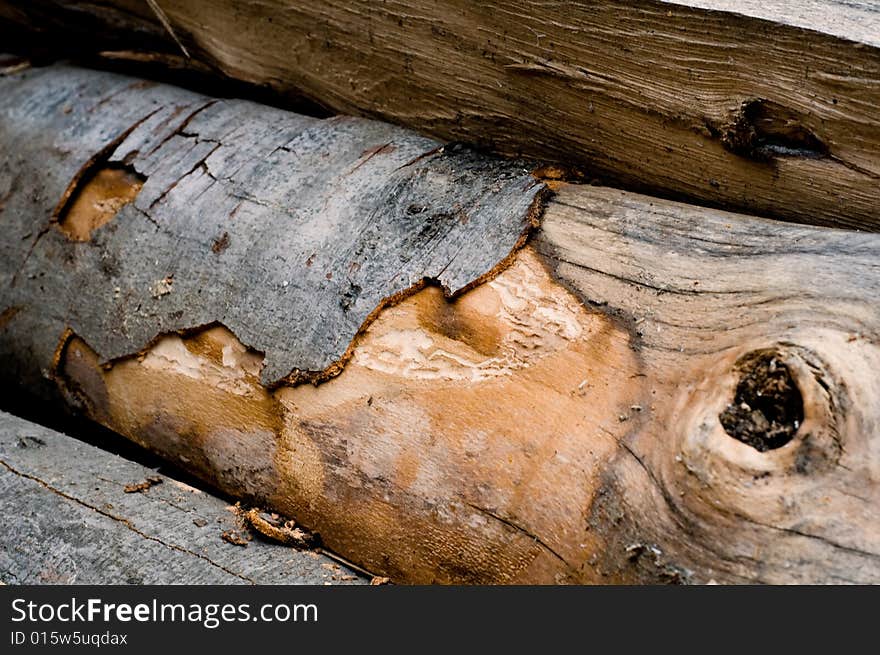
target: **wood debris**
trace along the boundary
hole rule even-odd
[[[123,489],[124,493],[142,493],[163,482],[163,478],[159,476],[150,476],[139,482],[128,484]]]

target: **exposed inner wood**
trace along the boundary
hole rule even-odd
[[[269,392],[260,383],[261,356],[245,348],[227,329],[217,326],[190,337],[164,336],[142,356],[103,367],[88,345],[74,337],[67,343],[61,361],[60,380],[103,423],[192,469],[208,473],[214,485],[268,501],[316,529],[333,549],[357,555],[359,563],[393,573],[399,579],[426,582],[462,582],[477,574],[502,583],[523,577],[569,580],[592,551],[589,543],[577,544],[566,538],[572,527],[585,524],[602,465],[615,452],[615,436],[596,431],[584,441],[576,436],[584,427],[627,412],[639,398],[638,364],[627,334],[602,315],[587,310],[553,280],[530,249],[496,279],[449,303],[438,288],[427,288],[382,313],[357,344],[354,358],[338,378],[315,387],[307,384]],[[428,515],[411,509],[421,503],[433,509]],[[474,536],[461,529],[468,523],[476,527]],[[448,511],[448,520],[430,514]]]
[[[320,534],[325,543],[368,568],[408,582],[718,582],[871,581],[880,576],[880,548],[877,481],[877,381],[871,372],[880,362],[876,311],[850,291],[878,293],[877,277],[852,278],[866,252],[842,235],[736,223],[743,219],[601,189],[564,187],[547,209],[543,232],[498,277],[451,302],[430,286],[382,313],[357,340],[352,360],[338,377],[321,384],[267,389],[260,384],[261,358],[220,325],[192,335],[166,335],[144,354],[101,366],[99,355],[77,337],[65,337],[58,378],[72,400],[99,421],[203,475],[212,483],[279,509]],[[787,370],[801,397],[803,420],[786,444],[764,452],[729,435],[719,419],[743,382],[769,352]],[[835,283],[808,302],[804,295],[818,248],[846,250],[825,268]],[[743,265],[757,257],[776,259],[788,278],[771,271],[744,275]],[[793,253],[774,244],[802,243]]]
[[[572,164],[626,187],[798,222],[880,230],[880,122],[875,108],[880,104],[880,14],[875,4],[827,0],[745,2],[680,0],[573,2],[488,2],[405,0],[384,3],[336,1],[316,3],[276,0],[245,4],[232,0],[180,0],[162,7],[170,25],[196,63],[250,83],[304,94],[336,111],[380,118],[442,138],[473,142],[507,153]],[[181,55],[179,46],[145,3],[129,0],[68,2],[3,0],[0,13],[15,32],[28,28],[47,39],[70,40],[88,32],[90,48],[117,50],[115,56]]]
[[[133,172],[122,167],[102,167],[91,177],[79,185],[68,206],[59,218],[58,226],[67,236],[76,241],[87,241],[95,229],[105,224],[113,218],[123,206],[133,201],[143,186],[144,180]]]
[[[51,66],[0,79],[0,221],[0,381],[77,410],[185,467],[226,492],[289,516],[360,566],[403,582],[875,582],[880,579],[880,381],[879,236],[785,224],[554,179],[552,199],[521,164],[434,142],[381,123],[339,118],[321,121],[249,103],[216,100],[170,87],[71,67]],[[111,164],[130,166],[146,179],[137,196],[81,242],[53,228],[53,218],[95,170]],[[764,130],[751,145],[772,150],[789,146],[775,132]],[[739,433],[721,418],[732,405],[743,406]],[[756,400],[765,389],[778,392],[778,404]],[[83,210],[103,217],[103,205],[91,202]],[[285,375],[292,367],[322,376]],[[541,231],[530,232],[543,205]]]

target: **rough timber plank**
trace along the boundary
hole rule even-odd
[[[9,584],[308,584],[366,582],[327,557],[256,539],[241,547],[222,540],[222,531],[241,529],[226,502],[155,471],[49,429],[5,413],[0,413],[0,551],[0,581]],[[151,478],[162,480],[142,493],[124,493],[124,487]]]
[[[0,218],[7,237],[0,248],[0,294],[5,308],[18,306],[24,323],[35,302],[51,302],[59,321],[56,331],[68,328],[112,359],[139,351],[159,334],[222,322],[250,346],[266,355],[261,377],[269,385],[287,377],[318,377],[330,373],[344,359],[357,332],[380,306],[431,281],[452,297],[489,274],[521,242],[535,220],[536,197],[545,187],[517,163],[481,157],[464,148],[448,147],[393,126],[355,118],[312,119],[243,101],[219,101],[176,88],[68,66],[54,66],[0,78]],[[44,356],[58,349],[57,334],[45,330],[33,334],[32,349]],[[95,213],[108,207],[118,212],[105,226]]]
[[[289,92],[298,91],[338,111],[384,119],[440,138],[476,142],[505,152],[570,163],[631,188],[799,222],[872,230],[880,230],[880,12],[876,3],[833,0],[738,2],[718,0],[564,2],[427,0],[301,2],[276,0],[245,4],[232,0],[180,0],[162,4],[171,26],[196,60],[235,78]],[[107,2],[7,2],[0,3],[0,14],[12,24],[99,48],[180,53],[177,45],[145,3],[122,0]]]

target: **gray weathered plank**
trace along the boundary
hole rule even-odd
[[[678,7],[689,7],[755,18],[774,24],[801,28],[812,32],[831,35],[856,43],[880,47],[880,7],[875,0],[800,0],[796,2],[777,0],[659,0],[669,5],[671,9]]]
[[[245,548],[221,539],[224,530],[240,530],[240,525],[226,502],[165,475],[52,430],[5,413],[0,413],[0,574],[0,581],[10,584],[312,584],[360,582],[367,581],[327,557],[254,538]],[[140,493],[125,493],[124,486],[140,482],[153,477],[163,481]]]

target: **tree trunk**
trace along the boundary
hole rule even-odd
[[[2,271],[0,346],[7,383],[46,376],[67,400],[92,418],[183,466],[228,493],[270,506],[315,530],[329,547],[371,571],[405,582],[880,582],[880,380],[880,271],[875,262],[880,236],[788,225],[596,187],[551,183],[556,196],[542,202],[542,185],[516,165],[437,145],[386,125],[340,118],[321,122],[242,102],[212,100],[179,90],[71,68],[53,67],[0,80]],[[543,202],[542,228],[524,245],[524,236]]]
[[[389,3],[336,1],[303,3],[284,0],[244,3],[233,0],[180,0],[156,3],[167,20],[167,28],[144,1],[116,0],[101,3],[3,0],[0,9],[14,37],[24,26],[54,44],[70,40],[78,51],[104,49],[113,58],[169,57],[221,71],[229,76],[282,91],[302,93],[337,111],[384,119],[437,137],[478,143],[499,151],[584,167],[587,177],[598,176],[629,188],[793,221],[878,231],[880,223],[880,13],[874,5],[836,0],[783,1],[677,0],[571,2],[489,2],[409,0]]]

